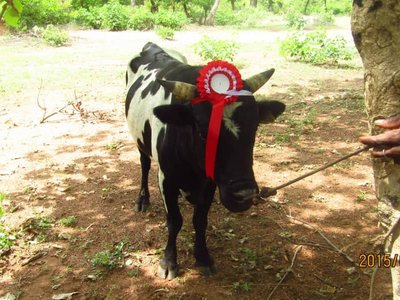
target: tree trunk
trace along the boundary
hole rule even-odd
[[[235,10],[235,0],[230,0],[231,4],[232,11],[233,10]]]
[[[400,0],[354,0],[351,25],[354,41],[362,59],[364,67],[365,98],[371,134],[376,134],[380,132],[377,128],[373,126],[373,121],[382,117],[386,118],[400,113],[400,8]],[[400,216],[400,165],[394,163],[393,159],[374,159],[373,164],[375,188],[381,220],[389,226]],[[391,269],[393,288],[393,299],[400,300],[400,266]],[[391,237],[391,253],[400,255],[400,230],[398,227]]]
[[[188,19],[190,19],[190,15],[188,10],[187,5],[186,3],[181,4],[183,5],[183,9],[185,14]]]
[[[221,0],[215,0],[213,5],[208,15],[205,20],[205,25],[209,25],[213,26],[214,25],[214,21],[215,15],[217,11],[220,1]]]
[[[157,3],[153,0],[150,0],[151,6],[151,12],[154,13],[158,12],[158,7]]]
[[[250,0],[250,5],[254,7],[257,7],[257,0]]]
[[[306,5],[305,3],[305,7],[303,13],[306,14],[307,12],[308,7],[310,3],[310,0],[307,0]]]

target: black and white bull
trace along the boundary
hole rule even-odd
[[[139,147],[142,176],[141,187],[136,203],[136,211],[145,211],[149,205],[148,177],[151,158],[159,164],[158,180],[167,215],[168,240],[163,257],[160,262],[159,275],[164,278],[175,278],[178,273],[176,239],[183,222],[178,203],[178,195],[184,196],[194,206],[193,221],[195,233],[194,255],[198,266],[203,274],[209,274],[215,271],[213,259],[209,254],[206,243],[207,214],[218,186],[221,202],[229,211],[240,212],[249,209],[253,203],[252,199],[258,194],[258,188],[253,171],[253,150],[258,123],[271,122],[284,111],[286,105],[277,101],[263,101],[257,102],[253,96],[240,96],[237,101],[225,106],[216,156],[214,181],[205,175],[205,147],[207,132],[211,111],[211,104],[207,101],[196,104],[190,102],[197,94],[195,85],[201,66],[191,66],[186,63],[186,59],[177,52],[164,50],[152,43],[147,43],[140,54],[130,61],[126,76],[128,90],[126,101],[126,113],[129,130]],[[268,81],[274,70],[272,69],[243,81],[243,89],[255,92]]]

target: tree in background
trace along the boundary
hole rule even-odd
[[[352,32],[355,44],[363,61],[365,76],[365,100],[371,133],[376,135],[379,130],[372,124],[376,119],[389,117],[400,113],[400,55],[400,6],[400,2],[396,0],[355,0],[353,4],[352,19]],[[400,254],[400,230],[398,222],[400,214],[400,166],[391,159],[373,159],[373,166],[376,195],[378,199],[381,220],[389,227],[398,224],[393,229],[389,252]],[[391,269],[394,299],[400,300],[400,266]]]
[[[215,0],[213,5],[205,21],[205,25],[214,25],[214,21],[215,15],[217,11],[220,1],[221,0]]]

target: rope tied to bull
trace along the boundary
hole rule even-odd
[[[338,163],[348,159],[352,157],[368,150],[373,146],[368,146],[363,147],[340,158],[336,160],[326,164],[314,170],[293,179],[285,183],[278,186],[272,188],[268,187],[265,187],[261,188],[259,195],[262,198],[266,198],[270,196],[276,195],[278,190],[279,190],[295,183],[306,178],[333,166]]]

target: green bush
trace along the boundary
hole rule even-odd
[[[102,22],[101,27],[113,31],[126,30],[128,27],[130,19],[130,10],[128,6],[121,5],[118,0],[112,0],[101,8]]]
[[[298,30],[302,30],[305,26],[306,25],[306,21],[303,15],[303,14],[296,10],[289,10],[285,17],[286,21],[288,27]]]
[[[131,28],[135,30],[149,30],[154,28],[155,21],[155,17],[154,16],[148,9],[144,7],[139,7],[141,8],[136,8],[130,18],[129,24],[129,28]]]
[[[224,25],[222,26],[229,25],[238,25],[242,24],[242,20],[238,17],[237,13],[236,13],[230,9],[226,9],[224,10],[218,10],[215,15],[215,24],[218,25]]]
[[[340,60],[351,60],[353,57],[353,52],[348,47],[346,40],[342,37],[329,38],[325,31],[317,31],[306,34],[303,32],[297,32],[292,34],[280,43],[280,53],[285,57],[304,62],[315,64],[326,64],[337,65]]]
[[[46,42],[47,43],[52,46],[62,46],[66,44],[69,40],[69,37],[67,32],[61,30],[53,25],[49,25],[41,32],[41,36]]]
[[[155,14],[155,24],[161,26],[173,29],[174,30],[180,30],[188,21],[184,13],[180,12],[173,12],[166,10],[161,10]]]
[[[233,61],[234,57],[236,54],[238,49],[238,45],[233,41],[212,39],[204,35],[203,38],[199,42],[194,45],[196,53],[205,60],[226,60]]]
[[[334,15],[332,11],[329,11],[325,12],[325,11],[319,14],[318,14],[316,19],[315,24],[318,25],[324,26],[333,24],[335,20]]]
[[[174,37],[175,31],[173,29],[166,27],[158,27],[156,30],[156,34],[163,38],[164,39],[168,39],[172,40]]]
[[[102,9],[99,7],[90,7],[89,9],[81,8],[73,12],[72,15],[73,18],[77,24],[86,27],[97,29],[101,28],[102,20]]]
[[[20,22],[20,28],[31,28],[34,26],[44,26],[50,24],[66,24],[71,20],[70,17],[68,4],[67,2],[63,3],[57,0],[22,0],[23,8],[21,15]]]

